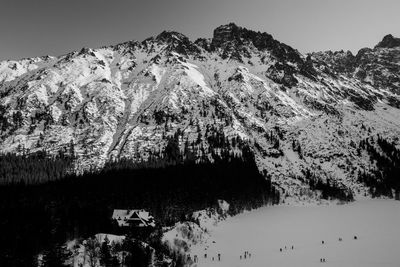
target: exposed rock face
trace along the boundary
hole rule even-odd
[[[47,57],[0,62],[0,152],[32,152],[44,149],[53,153],[67,149],[72,143],[77,157],[76,166],[77,170],[101,167],[107,160],[126,157],[136,160],[162,156],[171,140],[178,140],[173,144],[196,158],[209,157],[223,153],[240,153],[239,143],[248,143],[255,153],[258,166],[289,196],[300,195],[312,197],[313,193],[304,174],[306,170],[313,170],[318,177],[331,180],[356,192],[364,193],[365,188],[357,179],[358,170],[366,170],[375,164],[364,150],[357,148],[360,141],[379,135],[399,145],[400,125],[399,95],[400,49],[390,40],[372,49],[363,49],[355,56],[348,52],[321,52],[304,56],[294,49],[276,40],[270,34],[251,31],[233,24],[217,27],[212,39],[198,39],[195,43],[177,32],[165,32],[140,42],[133,41],[97,49],[87,48],[58,57]]]
[[[311,54],[321,69],[321,66],[327,73],[339,75],[345,75],[351,78],[355,78],[359,80],[382,89],[386,89],[396,94],[400,94],[400,38],[395,38],[391,35],[387,35],[383,39],[374,49],[364,48],[359,51],[356,56],[352,55],[351,52],[345,52],[341,51],[337,52],[321,52]],[[393,98],[393,105],[399,106],[399,103]]]
[[[287,86],[291,87],[297,84],[297,80],[294,76],[297,72],[309,78],[314,79],[315,71],[312,64],[304,60],[303,56],[296,50],[285,44],[281,43],[268,34],[252,31],[238,26],[232,23],[221,26],[215,29],[211,45],[211,50],[218,52],[222,59],[230,59],[242,62],[251,60],[252,54],[256,53],[263,63],[269,65],[267,75],[276,82]],[[276,61],[273,64],[272,60]]]
[[[161,45],[167,45],[168,51],[172,51],[183,55],[192,55],[201,53],[199,47],[192,43],[187,37],[180,33],[168,31],[165,31],[160,34],[154,39],[153,38],[147,39],[144,43],[148,42],[152,43],[152,41],[154,41]]]
[[[375,48],[389,48],[400,47],[400,38],[395,38],[390,34],[388,35],[386,35],[383,39]]]
[[[335,74],[344,73],[348,73],[354,71],[356,57],[349,51],[345,52],[343,51],[338,51],[332,52],[332,51],[313,53],[312,56],[319,62],[316,62],[322,65],[322,66],[326,65],[328,67],[323,69],[324,72],[331,75]]]

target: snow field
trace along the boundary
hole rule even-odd
[[[400,202],[388,200],[366,200],[344,205],[337,205],[306,207],[280,206],[266,207],[239,215],[228,219],[209,231],[211,236],[207,245],[201,244],[192,248],[191,255],[198,255],[197,267],[210,266],[239,266],[293,266],[297,267],[328,266],[366,267],[371,266],[400,266]],[[244,259],[244,251],[251,253],[251,258]],[[216,259],[219,252],[221,256],[221,262]],[[326,262],[321,263],[320,258],[325,258]],[[203,258],[206,253],[208,258]],[[290,249],[293,244],[294,250]],[[356,241],[353,236],[357,236]]]

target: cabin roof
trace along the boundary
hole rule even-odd
[[[126,209],[114,209],[113,213],[112,218],[113,219],[117,220],[119,226],[130,226],[130,224],[134,222],[138,223],[139,226],[150,226],[154,227],[155,225],[153,216],[150,215],[148,211],[144,210]]]

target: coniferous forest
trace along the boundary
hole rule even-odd
[[[230,203],[230,214],[236,214],[244,210],[279,202],[280,194],[271,183],[268,173],[260,174],[250,148],[238,140],[234,144],[240,148],[241,153],[231,153],[227,150],[211,151],[212,160],[205,158],[197,161],[191,151],[180,151],[177,137],[171,137],[161,157],[152,155],[146,160],[134,162],[128,159],[120,159],[106,163],[102,169],[88,172],[78,175],[71,173],[74,157],[73,146],[51,156],[44,152],[0,155],[0,266],[32,266],[37,260],[38,253],[45,253],[46,257],[43,266],[61,266],[64,256],[60,248],[66,241],[78,238],[89,238],[98,233],[108,233],[119,234],[123,233],[111,219],[113,209],[147,209],[155,218],[157,225],[151,240],[145,240],[155,248],[163,249],[159,239],[162,226],[173,226],[176,222],[190,220],[190,214],[195,211],[217,206],[217,200],[223,199]],[[370,169],[358,172],[358,179],[370,188],[372,196],[388,196],[399,199],[399,150],[392,144],[379,136],[361,141],[358,147],[359,153],[365,153],[376,163]],[[352,192],[341,187],[328,180],[322,181],[308,169],[303,172],[304,181],[308,181],[311,189],[320,190],[323,198],[329,199],[334,198],[348,201],[353,199]],[[145,267],[149,257],[149,252],[137,245],[127,243],[122,246],[142,255],[141,260]],[[126,266],[139,266],[136,257]],[[108,248],[99,243],[98,247],[106,252]],[[223,143],[223,137],[213,142]],[[107,262],[111,259],[102,259]],[[300,149],[299,145],[293,144]]]
[[[362,151],[366,151],[370,158],[375,164],[364,170],[359,170],[358,175],[359,181],[370,187],[370,194],[374,197],[386,196],[400,200],[400,151],[396,146],[394,142],[390,142],[378,135],[377,137],[371,137],[364,140],[360,141],[358,148],[358,153],[362,153]]]
[[[113,208],[140,209],[147,209],[155,218],[158,228],[162,226],[170,226],[179,221],[187,220],[191,212],[215,206],[219,198],[230,202],[230,213],[235,214],[244,210],[279,202],[279,194],[267,179],[260,174],[255,163],[253,155],[249,152],[244,152],[240,156],[228,155],[216,158],[214,162],[205,161],[201,162],[188,161],[171,164],[143,162],[134,164],[128,160],[110,162],[101,170],[80,175],[69,174],[48,182],[28,184],[22,182],[4,183],[0,188],[0,266],[31,266],[35,260],[35,254],[49,250],[47,266],[51,266],[55,259],[60,258],[59,251],[54,251],[55,248],[69,240],[76,238],[87,238],[97,233],[119,233],[115,223],[111,219]],[[27,166],[50,165],[49,161],[39,156],[14,156],[13,161],[28,164],[19,170],[25,171]],[[51,168],[43,167],[43,173],[62,173],[67,165],[59,164],[61,157],[51,159],[55,164]],[[7,162],[11,155],[5,155],[1,161]],[[71,159],[65,157],[66,162]]]

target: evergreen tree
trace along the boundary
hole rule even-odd
[[[100,264],[105,267],[107,267],[111,266],[112,259],[109,246],[109,241],[107,237],[107,235],[101,245],[100,252]]]
[[[55,245],[49,249],[44,255],[43,261],[42,264],[43,267],[59,267],[64,266],[64,261],[63,256],[61,250],[58,246],[59,245]]]

